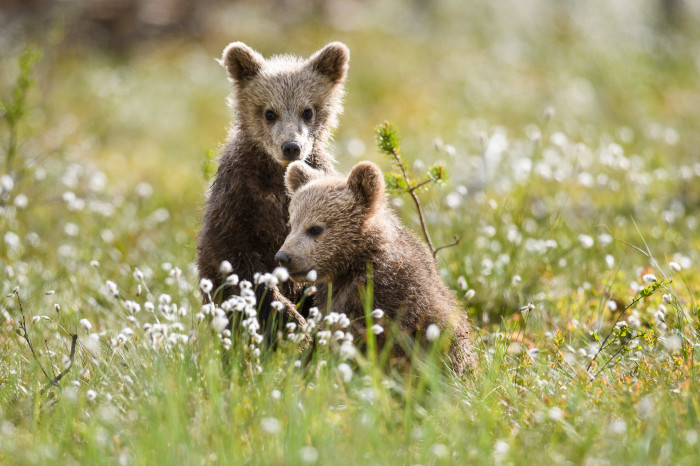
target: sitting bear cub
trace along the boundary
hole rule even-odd
[[[198,240],[198,266],[200,279],[211,279],[215,290],[225,281],[228,274],[235,273],[242,280],[252,281],[256,272],[271,272],[277,266],[274,256],[288,233],[288,198],[284,183],[285,170],[290,162],[299,161],[326,172],[334,173],[333,158],[326,150],[328,140],[342,110],[341,100],[348,67],[349,51],[342,43],[332,42],[306,60],[286,55],[266,59],[241,42],[234,42],[224,50],[221,62],[234,86],[235,125],[222,152],[216,177],[211,187]],[[272,299],[284,301],[293,309],[285,297],[294,302],[300,297],[301,286],[284,283],[270,293],[259,290],[257,299],[265,298],[260,310],[260,317],[263,322],[269,313]],[[239,291],[235,285],[224,287],[222,301]],[[223,261],[229,261],[232,270],[219,271]]]
[[[315,301],[326,314],[330,309],[325,309],[330,289],[332,311],[344,313],[356,324],[355,329],[364,333],[363,301],[359,289],[366,285],[369,263],[372,271],[374,307],[385,311],[384,324],[396,326],[402,334],[420,341],[425,341],[427,327],[433,324],[453,337],[449,353],[453,369],[459,374],[473,368],[475,363],[466,316],[460,309],[452,293],[443,283],[438,273],[435,261],[424,244],[400,222],[387,206],[383,174],[377,166],[368,162],[361,162],[354,167],[347,178],[324,174],[300,162],[293,162],[288,168],[285,179],[287,188],[292,197],[290,204],[290,232],[276,257],[295,281],[303,281],[310,270],[316,270],[318,290]],[[393,350],[398,357],[404,352],[398,345]],[[385,334],[379,334],[378,339],[380,346],[385,340]]]

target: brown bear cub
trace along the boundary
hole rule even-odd
[[[226,69],[234,88],[235,121],[220,158],[217,174],[210,191],[198,240],[198,264],[200,279],[208,278],[216,290],[226,279],[220,270],[223,260],[230,263],[235,274],[242,280],[252,281],[255,273],[271,272],[277,265],[274,257],[288,233],[288,198],[284,182],[285,171],[289,163],[297,161],[325,172],[334,173],[333,158],[326,151],[328,141],[342,107],[343,87],[348,67],[349,51],[345,45],[337,42],[329,44],[306,60],[290,56],[278,56],[267,60],[243,43],[235,42],[226,47],[220,62]],[[260,318],[264,321],[273,298],[292,306],[279,292],[294,303],[301,288],[288,282],[266,294]],[[225,286],[223,300],[237,291],[236,286]]]
[[[433,324],[453,337],[448,354],[454,371],[460,374],[473,368],[475,363],[466,316],[439,275],[435,261],[425,245],[391,213],[386,201],[383,174],[377,166],[368,162],[361,162],[354,167],[347,178],[326,175],[296,161],[289,166],[286,176],[287,189],[293,194],[290,206],[290,232],[276,257],[288,270],[293,280],[302,281],[310,270],[316,270],[318,290],[316,302],[321,310],[327,312],[326,305],[330,288],[332,310],[347,315],[360,333],[364,331],[363,301],[359,289],[366,285],[369,263],[373,272],[374,306],[385,311],[384,323],[397,326],[401,333],[419,341],[425,341],[427,328]],[[377,339],[380,344],[384,343],[385,334],[380,334]],[[403,350],[397,346],[393,351],[400,356]]]

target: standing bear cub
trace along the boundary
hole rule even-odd
[[[329,44],[306,60],[290,56],[279,56],[266,60],[259,54],[241,42],[234,42],[226,47],[220,62],[226,69],[234,88],[235,121],[220,158],[217,174],[210,191],[198,240],[198,264],[200,279],[206,278],[212,281],[216,290],[227,277],[219,270],[223,261],[229,262],[235,274],[242,280],[252,281],[256,272],[270,272],[277,266],[274,256],[288,233],[288,199],[283,177],[288,164],[295,161],[325,172],[334,173],[333,158],[325,151],[328,141],[342,107],[343,86],[348,69],[349,51],[344,44],[336,42]],[[269,312],[270,302],[274,299],[285,301],[282,295],[294,302],[300,289],[298,285],[287,283],[266,293],[260,318],[264,320]],[[233,284],[224,288],[223,299],[238,291]]]
[[[425,245],[399,221],[387,206],[383,174],[377,166],[368,162],[361,162],[354,167],[347,178],[326,175],[296,161],[289,166],[286,176],[286,187],[292,195],[290,206],[290,232],[276,257],[288,270],[292,279],[302,281],[310,270],[316,270],[318,290],[316,302],[323,311],[330,312],[325,307],[330,291],[332,311],[345,313],[357,325],[356,330],[363,332],[364,328],[359,322],[364,322],[363,301],[359,291],[367,281],[369,263],[372,271],[374,307],[384,310],[386,322],[399,328],[401,335],[420,341],[426,339],[426,331],[432,323],[452,337],[449,356],[453,369],[460,374],[473,368],[475,363],[466,316],[459,308],[453,294],[443,283],[438,273],[435,261]],[[397,344],[394,354],[402,355],[402,349]],[[379,334],[379,344],[384,344],[385,334]]]

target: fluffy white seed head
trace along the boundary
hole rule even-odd
[[[315,282],[317,279],[317,273],[315,270],[311,270],[307,273],[306,278],[306,280],[309,282]]]
[[[231,264],[228,260],[225,260],[221,262],[220,267],[220,271],[222,275],[227,276],[233,272],[233,268]]]
[[[289,274],[286,268],[282,267],[276,267],[278,268],[274,269],[273,274],[281,284],[289,280]]]
[[[435,324],[430,324],[432,325],[429,325],[426,331],[426,339],[430,342],[434,341],[438,339],[440,335],[440,331],[439,327]]]
[[[212,291],[213,287],[213,283],[209,279],[205,278],[202,278],[199,285],[202,292],[206,294],[208,294]]]
[[[346,363],[341,363],[338,367],[338,372],[342,380],[346,383],[348,383],[352,380],[353,372],[350,366]]]

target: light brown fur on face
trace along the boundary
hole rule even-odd
[[[242,42],[234,42],[225,48],[221,61],[234,87],[235,122],[221,156],[216,177],[211,187],[198,240],[198,265],[200,277],[211,279],[216,290],[223,281],[219,268],[222,261],[228,260],[239,278],[252,281],[255,272],[271,272],[277,265],[274,256],[288,233],[288,197],[284,183],[285,166],[292,160],[302,160],[311,167],[327,173],[335,173],[332,156],[326,151],[328,140],[342,110],[343,85],[348,68],[349,52],[345,45],[335,42],[329,44],[306,60],[290,56],[273,57],[267,60]],[[299,298],[300,287],[286,284],[279,291],[293,303]],[[282,298],[276,290],[266,294],[260,316],[263,321],[269,311],[270,300]],[[281,147],[286,141],[299,144],[299,153],[291,157],[285,156]],[[267,110],[275,111],[275,121],[269,121],[264,117]],[[237,291],[232,287],[225,287],[223,300]],[[302,112],[306,109],[312,109],[311,119],[305,119]]]
[[[326,175],[296,161],[289,166],[286,176],[286,186],[292,197],[290,205],[290,232],[280,250],[287,259],[285,264],[294,280],[303,280],[309,270],[316,270],[318,290],[316,302],[323,311],[330,312],[326,307],[330,284],[332,284],[331,307],[333,311],[347,314],[352,321],[364,322],[363,304],[358,288],[367,285],[367,264],[371,266],[374,290],[374,307],[385,311],[385,325],[396,325],[403,334],[420,341],[424,340],[427,327],[435,323],[442,331],[451,334],[451,343],[448,352],[454,370],[460,374],[474,367],[475,363],[469,329],[464,312],[459,307],[452,293],[443,283],[438,273],[435,261],[425,245],[403,225],[389,209],[386,202],[383,175],[377,166],[368,162],[361,162],[353,168],[347,178]],[[380,334],[378,342],[383,343],[386,334]],[[397,345],[395,352],[400,355],[403,351]],[[360,324],[357,331],[365,332]]]
[[[342,110],[341,101],[343,93],[342,83],[346,76],[349,51],[343,44],[336,42],[329,44],[306,60],[287,55],[274,57],[267,60],[244,44],[237,42],[229,45],[224,51],[221,62],[226,68],[235,87],[236,130],[245,132],[261,144],[266,153],[285,166],[292,161],[309,158],[315,145],[325,145],[337,123],[337,116]],[[291,159],[283,153],[282,146],[289,141],[300,145],[300,154]],[[268,111],[275,115],[274,122],[265,118]]]

